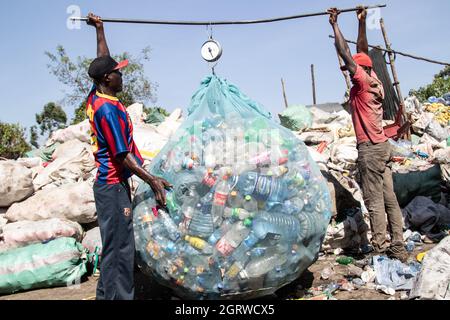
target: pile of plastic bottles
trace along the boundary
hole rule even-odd
[[[237,113],[231,113],[226,115],[204,114],[199,121],[187,121],[178,131],[175,137],[152,162],[151,173],[164,178],[173,184],[173,190],[167,193],[167,207],[157,207],[152,190],[145,184],[140,185],[134,201],[134,226],[136,243],[141,269],[153,275],[163,284],[172,288],[181,296],[194,298],[255,297],[270,293],[295,279],[316,260],[331,214],[331,202],[325,180],[310,157],[306,148],[291,132],[260,116],[246,118]]]
[[[255,288],[245,287],[246,280],[260,279],[259,288],[276,286],[291,281],[301,260],[307,258],[311,263],[320,246],[320,239],[313,236],[323,234],[329,218],[329,197],[323,185],[322,176],[312,166],[305,148],[281,137],[272,136],[269,145],[259,141],[258,130],[254,130],[258,123],[249,123],[245,133],[239,126],[236,130],[230,129],[231,123],[212,118],[205,120],[201,127],[202,132],[206,139],[187,132],[167,155],[160,158],[156,173],[174,184],[174,190],[167,193],[167,208],[157,208],[153,199],[139,203],[135,209],[136,248],[145,248],[142,256],[144,261],[155,269],[159,275],[179,286],[183,286],[195,292],[221,294]],[[218,141],[229,144],[227,148],[220,147]],[[242,137],[244,145],[234,145]],[[312,239],[312,249],[304,246]],[[227,155],[220,151],[227,150]]]

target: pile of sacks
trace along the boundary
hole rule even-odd
[[[358,243],[362,244],[360,234],[368,229],[365,224],[370,225],[359,184],[357,165],[358,152],[356,146],[356,139],[350,113],[338,105],[328,104],[310,107],[294,106],[297,113],[309,112],[308,121],[286,121],[285,116],[289,115],[289,108],[279,116],[283,123],[289,125],[296,124],[291,129],[295,130],[297,137],[305,142],[312,157],[319,165],[323,174],[333,186],[332,198],[335,218],[339,217],[340,223],[330,224],[322,250],[329,251],[354,246]],[[392,146],[394,159],[392,166],[394,187],[400,206],[404,208],[419,196],[429,197],[435,202],[442,202],[444,206],[449,206],[449,198],[445,199],[445,190],[449,191],[450,181],[450,147],[448,117],[450,110],[448,104],[449,94],[439,99],[430,98],[429,103],[421,104],[416,97],[409,97],[405,102],[408,115],[412,121],[412,141],[402,140],[396,141],[389,139]],[[357,224],[354,216],[348,216],[344,211],[357,206],[360,210]],[[383,125],[389,125],[393,121],[384,121]],[[440,192],[444,186],[444,193]]]
[[[85,265],[90,253],[101,253],[101,239],[99,229],[96,224],[97,216],[92,188],[97,170],[89,141],[90,137],[89,120],[54,132],[43,147],[30,153],[30,157],[13,160],[0,160],[0,167],[0,258],[0,270],[7,270],[0,274],[0,294],[41,287],[64,285],[72,281],[75,269],[80,278],[86,271]],[[142,104],[134,104],[127,109],[133,124],[135,141],[148,164],[176,130],[182,121],[180,108],[176,110],[158,126],[145,123],[146,116]],[[28,280],[20,268],[22,263],[31,263],[37,267],[31,270],[33,276]],[[54,265],[56,261],[64,266],[64,270],[52,270],[49,266],[44,273],[37,265]],[[66,253],[69,257],[69,251],[71,256],[63,264],[55,255]],[[52,247],[53,255],[42,256],[50,244]],[[55,239],[62,239],[58,244],[50,243]],[[136,186],[137,179],[132,183]]]

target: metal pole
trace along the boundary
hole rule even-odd
[[[153,20],[129,19],[107,18],[102,19],[103,22],[120,23],[151,24],[178,25],[226,25],[247,24],[251,24],[266,23],[296,19],[317,16],[328,15],[327,11],[321,12],[313,13],[282,17],[267,19],[255,20],[233,21],[175,21]],[[386,7],[386,4],[380,4],[382,5],[365,6],[366,9],[382,8]],[[342,13],[356,11],[360,8],[349,8],[347,9],[341,9],[340,12]],[[87,17],[71,17],[70,20],[81,21],[87,21]]]
[[[420,60],[431,63],[438,64],[446,66],[450,66],[450,63],[438,61],[427,58],[422,57],[394,50],[389,50],[382,48],[379,46],[369,45],[370,48],[372,48],[380,50],[384,52],[396,54],[411,58],[413,59]],[[348,43],[355,44],[356,46],[357,42],[345,39],[344,40]],[[328,37],[334,39],[335,37],[331,35]]]
[[[282,87],[282,91],[285,105],[285,108],[288,108],[288,103],[285,90],[285,84],[283,78],[281,78]]]
[[[313,99],[313,105],[316,105],[317,103],[316,98],[316,94],[315,79],[314,68],[314,64],[311,64],[311,73],[312,83]]]

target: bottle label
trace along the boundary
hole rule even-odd
[[[206,173],[202,181],[203,184],[209,187],[213,187],[216,182],[217,179],[211,174],[210,173]]]
[[[222,255],[227,256],[231,254],[233,252],[234,248],[231,244],[227,243],[226,240],[222,238],[217,244],[216,247],[217,249]]]
[[[272,240],[278,240],[282,237],[281,236],[280,234],[272,233],[267,233],[266,237],[265,238],[265,239]]]
[[[227,198],[228,195],[223,193],[217,192],[214,195],[214,205],[221,206],[225,206],[225,205]]]
[[[203,240],[202,239],[193,237],[194,238],[190,238],[189,242],[194,248],[202,250],[205,246],[206,242]]]

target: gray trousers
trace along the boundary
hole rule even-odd
[[[391,144],[387,141],[383,143],[373,144],[370,142],[363,143],[358,145],[358,168],[360,172],[361,187],[365,204],[368,210],[371,224],[372,238],[372,244],[377,252],[382,252],[387,249],[386,236],[387,222],[389,226],[391,238],[391,246],[395,247],[404,245],[403,236],[403,223],[402,214],[393,187],[392,171],[388,165],[391,157]]]

